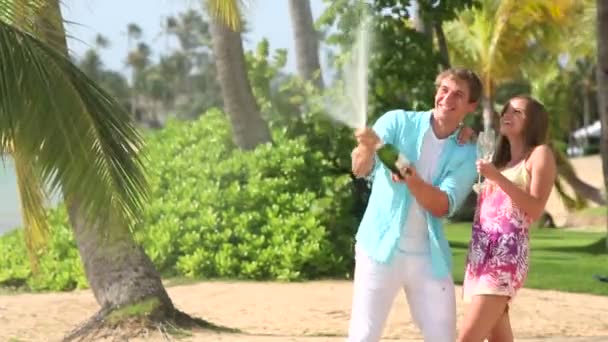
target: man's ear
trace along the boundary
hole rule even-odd
[[[470,102],[469,105],[470,112],[474,112],[477,108],[479,104],[480,101],[478,100],[479,101]]]

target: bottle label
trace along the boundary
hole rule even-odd
[[[396,162],[395,163],[395,164],[399,170],[400,169],[411,166],[410,165],[410,163],[408,159],[406,158],[401,154],[399,154]]]

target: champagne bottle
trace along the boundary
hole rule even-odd
[[[409,160],[399,152],[395,146],[391,144],[383,144],[376,152],[381,162],[393,173],[401,177],[400,169],[404,167],[408,167],[410,164]]]

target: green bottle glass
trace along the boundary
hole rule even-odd
[[[401,177],[399,169],[411,165],[408,159],[403,156],[395,146],[391,144],[383,144],[376,152],[381,162],[393,173]]]

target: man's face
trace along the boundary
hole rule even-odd
[[[477,102],[469,102],[469,97],[470,93],[468,85],[466,82],[453,77],[446,77],[441,82],[436,92],[435,99],[435,109],[434,113],[435,119],[442,121],[446,123],[455,124],[461,123],[465,116],[475,110]]]

